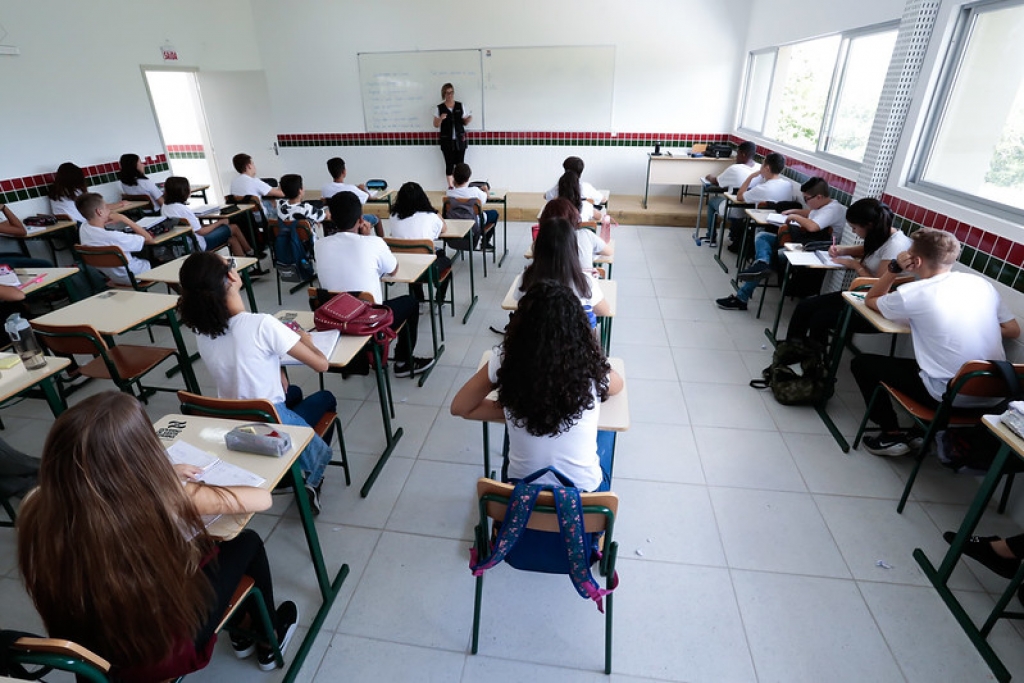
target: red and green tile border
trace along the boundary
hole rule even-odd
[[[54,172],[43,174],[0,180],[0,203],[7,204],[47,196],[50,184],[54,181]],[[112,162],[83,167],[88,187],[116,181],[119,164],[116,160]],[[167,159],[164,154],[144,157],[145,173],[150,174],[169,170]]]
[[[190,159],[205,159],[205,151],[203,145],[199,144],[184,144],[182,145],[167,145],[168,158],[177,160]]]
[[[677,146],[682,145],[689,146],[696,143],[727,142],[730,136],[726,134],[643,133],[527,131],[467,131],[468,142],[473,145],[514,146],[585,146],[652,147],[657,143]],[[278,146],[283,147],[383,146],[435,146],[438,140],[436,132],[409,132],[357,133],[310,133],[278,135]]]

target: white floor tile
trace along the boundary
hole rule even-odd
[[[785,443],[777,432],[759,431],[713,427],[693,427],[707,483],[712,486],[764,489],[782,491],[806,491],[806,486]]]

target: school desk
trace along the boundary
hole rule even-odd
[[[180,283],[180,269],[187,256],[182,256],[136,276],[139,281],[148,282],[157,282],[176,285]],[[235,268],[242,278],[243,285],[248,297],[251,312],[258,312],[249,272],[259,262],[253,257],[232,257],[235,263]]]
[[[600,337],[602,346],[606,354],[609,354],[612,324],[617,308],[617,282],[612,280],[599,280],[598,284],[609,307],[608,315],[597,318],[601,325]],[[518,307],[518,302],[514,296],[518,281],[514,281],[503,299],[501,306],[504,310],[515,311]]]
[[[673,155],[648,153],[647,172],[643,205],[643,209],[647,208],[650,184],[677,184],[682,186],[681,202],[686,193],[687,186],[700,184],[700,179],[708,175],[716,175],[736,162],[731,158],[718,159],[705,157],[692,157],[685,155]]]
[[[381,347],[375,343],[371,343],[371,336],[341,335],[328,362],[331,368],[341,369],[348,365],[356,355],[368,347],[374,356],[374,367],[385,439],[385,447],[373,469],[360,490],[360,496],[366,497],[386,464],[403,433],[403,428],[393,429],[391,421],[394,411],[389,378],[381,356]],[[304,330],[311,330],[315,327],[312,311],[282,310],[273,315],[284,322],[296,321]],[[320,388],[324,389],[322,373],[320,379]]]
[[[46,289],[59,283],[64,286],[70,300],[75,301],[79,295],[70,278],[79,272],[78,267],[39,268],[33,267],[31,268],[15,268],[15,272],[22,284],[21,290],[27,297],[42,290]]]
[[[192,228],[184,218],[181,223],[165,233],[153,237],[152,245],[162,245],[172,241],[181,240],[187,251],[200,251],[198,242]]]
[[[1002,683],[1010,680],[1010,674],[987,641],[987,636],[1001,617],[1020,614],[1006,609],[1024,578],[1023,564],[997,601],[980,630],[947,584],[962,555],[964,546],[974,532],[992,497],[1011,455],[1024,460],[1024,441],[1003,424],[998,415],[985,415],[982,420],[984,424],[1000,440],[1000,447],[971,504],[940,566],[937,570],[921,548],[914,548],[913,556],[958,623],[989,667],[996,679]]]
[[[720,234],[717,237],[718,249],[714,259],[723,270],[724,272],[728,273],[729,269],[722,259],[722,253],[727,237],[726,231],[729,220],[729,213],[731,208],[755,208],[754,204],[740,202],[735,193],[728,192],[723,194],[725,201],[721,206],[722,226]],[[740,260],[746,239],[746,232],[749,222],[744,215],[744,226],[741,232],[743,236],[740,246],[738,244],[737,269],[739,266]]]
[[[445,226],[438,238],[446,241],[454,239],[468,239],[469,249],[469,257],[470,288],[471,294],[470,303],[463,318],[463,325],[466,323],[477,302],[478,298],[475,292],[475,280],[473,260],[473,240],[470,233],[476,222],[470,219],[444,219]],[[486,252],[483,257],[486,258]]]
[[[179,322],[175,310],[179,296],[127,290],[107,290],[37,318],[32,321],[50,325],[63,326],[90,325],[107,338],[109,343],[114,343],[113,337],[160,317],[166,318],[182,361],[180,368],[187,390],[197,393],[201,393],[192,369],[190,357],[181,334]],[[166,373],[168,377],[179,370],[177,366]]]
[[[332,580],[328,571],[305,489],[303,476],[298,463],[298,456],[315,434],[310,427],[275,424],[275,429],[288,433],[292,441],[292,449],[280,458],[264,456],[228,450],[224,444],[224,434],[242,423],[237,420],[170,414],[162,417],[153,426],[165,447],[180,440],[212,454],[225,461],[253,472],[267,481],[260,487],[270,490],[289,476],[321,597],[321,604],[301,644],[292,659],[283,680],[289,683],[295,680],[349,572],[348,564],[342,564]],[[251,515],[221,517],[207,529],[215,536],[233,537],[245,526]]]
[[[630,427],[630,420],[626,378],[623,359],[615,357],[608,358],[610,366],[623,378],[623,389],[600,404],[600,409],[598,421],[598,430],[613,432],[613,463],[614,459],[615,438],[618,432],[628,431]],[[484,477],[493,477],[490,465],[490,450],[489,423],[504,424],[504,420],[498,419],[491,421],[482,421],[483,443]],[[484,367],[490,360],[493,351],[489,349],[484,351],[477,368]],[[497,392],[493,391],[487,395],[487,399],[497,401]]]
[[[256,228],[252,214],[255,204],[238,204],[234,205],[235,208],[225,211],[219,209],[211,213],[201,214],[197,214],[197,218],[202,222],[213,222],[222,219],[230,219],[241,216],[244,221],[248,240],[251,247],[258,252],[259,250],[256,238]],[[256,270],[261,271],[258,261]]]
[[[507,244],[507,217],[508,213],[507,204],[507,189],[502,188],[498,189],[492,189],[487,192],[487,204],[500,204],[502,207],[503,231],[503,251],[500,259],[496,265],[500,268],[503,264],[509,252]]]
[[[25,226],[26,232],[25,236],[4,235],[18,241],[20,252],[26,257],[31,257],[27,244],[28,240],[41,239],[45,241],[50,252],[52,262],[57,263],[56,250],[53,243],[53,239],[59,236],[63,232],[78,226],[77,222],[66,218],[58,218],[54,225],[43,227]],[[67,240],[72,243],[76,238],[72,237]]]
[[[781,293],[772,327],[764,330],[765,335],[774,346],[778,345],[777,335],[792,268],[808,268],[816,270],[843,270],[842,266],[829,261],[822,261],[817,257],[798,260],[798,256],[806,254],[814,254],[823,253],[827,255],[827,252],[803,252],[801,244],[787,243],[781,253],[786,262],[781,282]],[[758,318],[764,303],[764,294],[762,294],[761,300],[758,310]],[[753,210],[747,210],[748,214]]]
[[[606,273],[606,277],[610,279],[612,272],[612,267],[614,263],[614,256],[615,240],[610,240],[606,243],[612,248],[613,253],[608,255],[600,255],[594,256],[593,261],[594,267],[605,267]],[[533,244],[532,241],[523,256],[528,260],[533,260]]]
[[[398,264],[396,274],[383,276],[381,280],[385,283],[402,283],[411,284],[420,282],[423,275],[427,273],[428,297],[428,303],[432,333],[433,355],[435,362],[444,353],[443,335],[443,321],[440,340],[438,334],[438,318],[442,318],[441,306],[434,304],[434,294],[436,286],[434,269],[430,268],[436,260],[436,254],[420,254],[394,253]],[[419,375],[418,386],[422,387],[436,364]]]
[[[70,360],[66,358],[53,356],[46,356],[47,364],[41,368],[29,370],[20,362],[10,368],[0,370],[0,405],[8,400],[24,393],[37,386],[41,388],[53,415],[57,417],[66,409],[66,405],[53,383],[52,376],[58,373],[70,365]],[[0,353],[1,357],[9,357],[18,355],[13,353]]]
[[[201,198],[204,204],[208,202],[207,195],[207,191],[211,186],[208,184],[192,184],[190,187],[190,197]]]
[[[118,203],[108,205],[113,213],[123,213],[145,209],[152,207],[152,202],[147,200],[146,201],[130,200],[122,200]]]

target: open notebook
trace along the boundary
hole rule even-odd
[[[265,479],[248,470],[224,461],[208,452],[182,441],[177,441],[167,448],[167,454],[173,464],[184,464],[193,465],[202,469],[202,474],[196,479],[210,485],[227,486],[243,485],[257,487],[265,483]]]
[[[316,348],[320,350],[326,358],[330,359],[340,336],[340,331],[336,330],[327,330],[323,331],[311,331],[310,335]],[[281,365],[304,365],[301,361],[295,359],[287,355],[281,356]]]

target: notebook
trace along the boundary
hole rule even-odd
[[[224,461],[210,453],[183,441],[177,441],[167,448],[167,453],[172,464],[187,464],[202,468],[202,473],[196,479],[210,485],[225,486],[232,486],[241,485],[258,487],[265,483],[265,479],[248,470]]]
[[[335,347],[340,337],[340,331],[335,329],[333,330],[315,331],[309,332],[315,346],[329,359],[333,353]],[[287,355],[281,356],[281,365],[303,365],[302,362]]]

